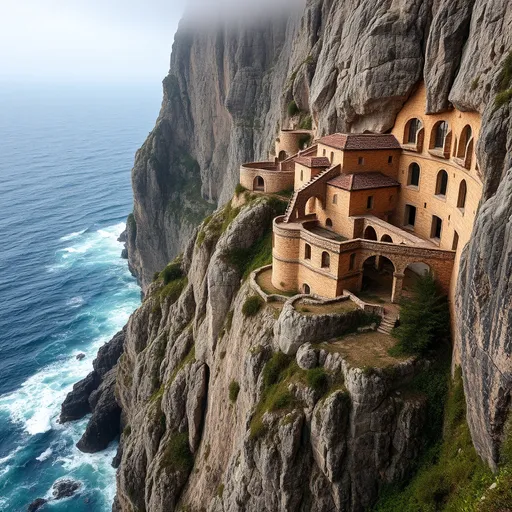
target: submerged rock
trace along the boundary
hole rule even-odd
[[[46,504],[48,500],[41,498],[37,498],[31,503],[29,505],[27,509],[28,512],[35,512],[41,508],[42,506]]]
[[[80,361],[81,360],[82,360],[86,357],[84,353],[80,353],[76,355],[76,359]]]

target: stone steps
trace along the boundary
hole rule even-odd
[[[377,331],[381,333],[390,335],[396,323],[398,316],[395,314],[386,313],[382,319]]]

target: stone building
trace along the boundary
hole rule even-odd
[[[388,279],[390,300],[395,303],[400,299],[404,283],[425,271],[431,271],[443,290],[453,297],[461,250],[470,238],[476,212],[483,190],[474,151],[480,125],[479,114],[454,110],[441,114],[425,115],[425,89],[421,86],[398,114],[394,128],[389,134],[333,134],[314,140],[310,147],[300,150],[300,145],[304,132],[282,132],[276,145],[276,161],[245,164],[241,167],[241,184],[246,188],[271,193],[293,188],[294,192],[285,215],[274,219],[272,284],[281,291],[299,291],[330,298],[340,296],[345,289],[359,293],[367,281]],[[299,149],[294,155],[288,154],[295,149]]]

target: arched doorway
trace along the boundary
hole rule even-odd
[[[302,290],[303,294],[309,294],[311,293],[311,289],[309,285],[305,283],[304,283],[302,287]]]
[[[286,151],[282,150],[281,150],[278,155],[278,159],[279,161],[283,161],[287,158],[287,154]]]
[[[328,228],[332,228],[333,224],[332,220],[329,218],[327,218],[325,222],[326,227]]]
[[[320,199],[315,196],[311,196],[306,203],[305,208],[305,214],[308,215],[317,213],[318,210],[322,208],[322,204],[320,200]]]
[[[256,176],[254,179],[253,184],[253,189],[256,191],[264,191],[265,187],[264,179],[260,176]]]
[[[387,234],[385,234],[381,237],[381,241],[384,242],[393,243],[392,237]]]
[[[392,262],[387,258],[383,256],[370,256],[364,262],[362,268],[362,272],[361,291],[360,295],[363,300],[374,303],[380,303],[391,302],[393,287],[393,283],[395,268]]]
[[[377,241],[377,235],[375,229],[371,226],[367,226],[362,237],[367,240],[372,240]]]

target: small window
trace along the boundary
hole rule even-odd
[[[444,149],[445,140],[448,130],[448,126],[447,122],[443,121],[437,123],[435,130],[435,137],[434,148],[439,149]]]
[[[431,237],[432,238],[440,240],[441,236],[442,228],[442,219],[434,215],[433,217],[432,215]]]
[[[367,199],[367,209],[373,209],[374,203],[374,196],[368,196]]]
[[[358,165],[364,165],[365,161],[364,157],[359,157],[358,160]]]
[[[326,220],[326,227],[331,228],[333,225],[332,219],[328,218]]]
[[[391,156],[388,156],[388,164],[392,164],[393,162],[393,156],[389,155]]]
[[[337,200],[338,198],[337,194],[334,194],[333,196],[332,203],[336,205],[337,204]]]
[[[419,186],[420,174],[420,167],[417,163],[413,162],[409,167],[408,174],[407,185],[409,186],[413,186],[417,187]]]
[[[416,215],[416,207],[412,205],[406,205],[405,210],[405,215],[404,224],[408,226],[414,227],[415,223]]]
[[[304,283],[303,286],[303,293],[307,295],[309,295],[311,292],[310,286],[308,284]]]
[[[303,181],[303,170],[301,170],[300,173],[300,181]]]
[[[457,232],[455,230],[454,233],[452,245],[452,250],[456,251],[457,249],[459,240],[459,236]]]
[[[357,253],[354,253],[350,255],[349,266],[349,270],[353,270],[355,268],[356,254]]]
[[[322,251],[321,264],[322,268],[330,268],[330,256],[328,252],[324,251],[323,253]]]
[[[416,142],[417,137],[417,133],[420,127],[420,123],[419,119],[415,118],[414,118],[409,121],[408,125],[406,142],[409,144],[415,144]]]
[[[393,203],[394,197],[394,195],[390,195],[389,198],[389,203]]]
[[[309,244],[305,244],[304,259],[310,260],[311,258],[311,247]]]
[[[457,207],[464,210],[465,206],[467,193],[467,188],[466,181],[462,180],[459,187],[459,190],[457,203]]]
[[[444,170],[440,170],[437,176],[436,186],[436,190],[435,194],[438,195],[442,196],[446,196],[448,179],[448,175],[446,171]]]
[[[326,154],[326,150],[324,147],[323,151],[323,155],[325,158]]]
[[[332,165],[334,158],[334,152],[331,152],[330,155],[330,162]]]

